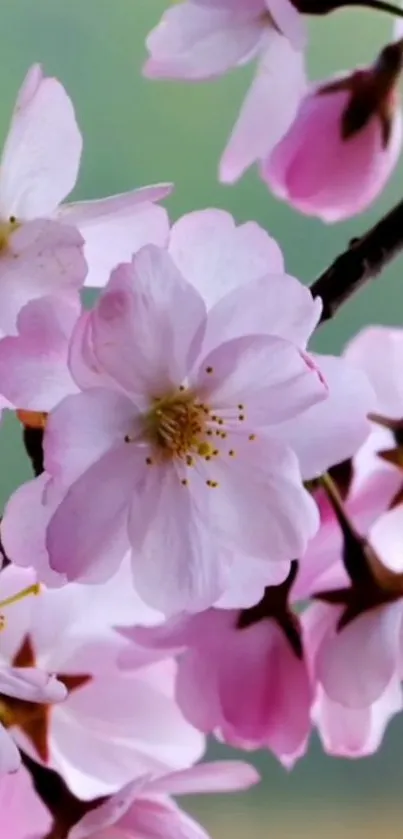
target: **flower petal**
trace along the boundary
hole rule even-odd
[[[355,454],[370,432],[370,423],[367,417],[368,413],[374,409],[375,395],[370,383],[364,373],[352,367],[343,359],[331,356],[318,356],[312,356],[326,382],[328,389],[326,397],[295,417],[290,417],[273,429],[273,436],[288,443],[297,454],[304,479],[311,479],[319,476],[331,466],[341,462]]]
[[[398,649],[402,618],[402,604],[398,602],[362,614],[340,631],[332,631],[330,623],[328,633],[318,652],[316,663],[317,677],[326,693],[333,701],[350,708],[362,708],[379,699],[397,670],[399,654]],[[339,611],[333,607],[334,616],[337,620]]]
[[[127,447],[124,443],[105,454],[82,474],[73,484],[63,499],[50,521],[47,532],[47,547],[51,568],[57,572],[65,574],[68,580],[79,580],[85,582],[103,582],[112,576],[128,551],[127,519],[133,485],[136,479],[136,466]]]
[[[263,229],[252,221],[237,227],[231,215],[223,210],[208,209],[190,213],[184,216],[173,225],[170,236],[169,251],[175,263],[185,278],[199,291],[209,308],[230,292],[259,278],[268,274],[282,274],[284,269],[283,258],[279,246]]]
[[[171,189],[169,185],[147,187],[101,200],[75,203],[60,208],[58,216],[61,220],[74,225],[79,229],[85,241],[84,253],[89,269],[86,281],[87,286],[103,287],[107,284],[111,271],[120,263],[131,260],[133,254],[146,244],[165,245],[169,235],[169,222],[166,210],[153,204],[170,194]]]
[[[221,160],[219,174],[220,180],[225,183],[233,183],[241,177],[245,170],[255,162],[264,159],[272,150],[288,129],[294,118],[306,87],[303,53],[294,50],[287,39],[273,29],[266,35],[267,45],[255,78],[245,100],[236,124]]]
[[[238,421],[239,413],[249,430],[263,425],[268,427],[298,415],[327,396],[326,386],[317,369],[309,357],[300,351],[290,342],[278,337],[259,335],[250,335],[231,340],[219,346],[204,358],[198,371],[192,376],[198,393],[203,394],[218,416],[225,418],[225,412],[232,409],[233,421],[225,423],[225,430],[239,429],[243,427]],[[243,405],[242,409],[237,410],[237,404]]]
[[[184,280],[168,254],[161,249],[151,245],[142,249],[133,259],[131,264],[118,267],[112,275],[110,283],[93,314],[92,321],[92,337],[95,356],[108,374],[130,393],[151,398],[182,382],[198,351],[203,335],[205,308],[202,298],[194,288]]]
[[[25,220],[50,215],[76,184],[82,148],[82,139],[76,120],[73,105],[62,85],[54,78],[43,77],[38,66],[34,64],[25,80],[15,107],[11,125],[1,160],[0,199],[0,210],[3,217],[14,216],[18,219]]]
[[[264,33],[264,29],[253,5],[250,14],[246,6],[240,9],[226,8],[207,8],[205,4],[185,2],[168,9],[163,16],[159,24],[147,37],[147,46],[150,56],[143,69],[145,75],[152,78],[180,78],[194,80],[210,78],[221,74],[254,56],[259,47]],[[263,12],[265,4],[259,3]]]
[[[258,782],[260,777],[256,769],[248,763],[242,761],[228,760],[202,763],[184,770],[167,775],[160,779],[149,782],[148,791],[154,794],[159,793],[171,795],[182,795],[206,793],[223,792],[246,789]]]
[[[56,297],[46,297],[28,303],[20,312],[17,323],[19,335],[7,337],[0,341],[0,390],[16,408],[34,411],[47,412],[57,405],[63,397],[77,390],[68,368],[67,360],[69,339],[75,322],[79,313],[79,306],[72,301],[61,300]]]
[[[129,526],[130,538],[133,551],[133,569],[136,588],[143,599],[152,606],[168,615],[184,611],[197,612],[211,606],[223,590],[227,570],[225,553],[214,542],[206,520],[200,510],[200,504],[206,501],[209,490],[200,478],[202,499],[198,498],[195,491],[198,478],[197,473],[191,475],[188,486],[183,486],[180,477],[169,464],[165,468],[154,465],[148,468],[144,483],[137,485],[137,491],[133,499]]]
[[[49,295],[54,295],[67,299],[74,298],[84,282],[87,268],[83,253],[83,239],[75,228],[55,221],[40,220],[25,223],[11,234],[8,250],[1,254],[0,263],[0,329],[6,334],[15,334],[17,317],[23,306],[32,300]]]

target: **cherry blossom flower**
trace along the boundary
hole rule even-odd
[[[144,67],[145,75],[152,78],[185,79],[191,81],[213,78],[255,59],[259,60],[257,74],[248,94],[221,162],[220,179],[226,182],[233,182],[256,160],[261,159],[268,154],[288,128],[295,114],[305,87],[304,63],[302,50],[305,42],[305,29],[300,15],[289,0],[202,0],[187,0],[166,10],[159,24],[148,36],[147,43],[149,58]]]
[[[105,839],[108,835],[116,839],[133,839],[139,835],[144,839],[200,839],[209,839],[207,834],[195,821],[180,810],[169,796],[174,795],[217,792],[224,792],[247,789],[260,779],[254,767],[239,761],[221,761],[198,765],[181,772],[171,773],[157,779],[150,776],[145,776],[128,785],[109,800],[87,814],[69,833],[68,839]]]
[[[71,370],[79,382],[95,385],[65,399],[49,417],[45,438],[46,470],[52,478],[53,492],[60,486],[66,494],[51,520],[46,535],[51,567],[71,578],[93,581],[109,577],[130,545],[133,555],[136,586],[143,597],[162,611],[197,610],[212,603],[223,591],[231,547],[256,557],[281,561],[299,553],[316,527],[316,507],[302,486],[296,456],[269,429],[326,397],[326,388],[314,364],[291,343],[277,337],[259,334],[238,337],[220,344],[220,332],[212,332],[207,353],[203,353],[203,337],[209,326],[202,298],[180,275],[166,253],[150,246],[114,272],[106,293],[78,332],[79,353]],[[80,519],[82,492],[94,502]],[[77,526],[73,530],[67,523],[73,514]],[[111,498],[102,494],[113,485]],[[169,539],[169,562],[164,550]]]
[[[379,749],[387,726],[394,715],[401,711],[403,706],[403,697],[399,677],[395,677],[390,682],[378,699],[365,706],[357,708],[347,707],[332,700],[320,684],[316,688],[316,695],[312,710],[312,718],[316,726],[324,748],[327,753],[340,757],[357,758],[373,754]],[[306,641],[306,648],[313,663],[315,658],[315,647],[321,643],[321,625],[325,608],[322,603],[308,609],[302,618]]]
[[[159,661],[160,656],[139,651],[135,667],[131,673],[123,672],[117,662],[127,643],[111,629],[113,624],[137,619],[141,622],[155,619],[135,595],[125,568],[108,585],[94,589],[73,585],[55,591],[43,590],[37,598],[29,598],[8,607],[5,627],[0,636],[0,653],[5,675],[0,717],[7,727],[7,737],[13,751],[17,751],[10,737],[35,760],[59,771],[70,788],[78,797],[86,800],[115,791],[134,777],[148,772],[157,773],[188,766],[200,757],[204,748],[204,739],[181,715],[173,696],[176,667],[172,660]],[[2,592],[12,595],[35,578],[34,572],[10,566],[1,572]],[[29,668],[36,664],[57,673],[61,684],[52,682],[55,699],[60,698],[59,693],[68,694],[63,705],[54,705],[50,687],[34,682]],[[32,698],[52,704],[29,706],[25,700]],[[17,698],[7,700],[8,693]],[[23,681],[21,674],[28,674]]]
[[[166,655],[177,655],[179,667],[175,697],[186,717],[204,733],[213,733],[229,745],[246,749],[269,748],[285,766],[291,767],[306,749],[311,727],[310,713],[313,696],[310,679],[304,657],[297,618],[288,609],[287,596],[295,575],[294,568],[287,581],[275,587],[267,588],[260,603],[243,611],[211,609],[194,616],[183,615],[170,620],[162,626],[121,630],[124,636],[151,649],[164,651]],[[124,653],[123,663],[130,668],[132,655],[130,649]]]
[[[396,88],[401,70],[402,56],[402,42],[385,47],[374,66],[315,86],[305,97],[289,130],[262,164],[262,176],[276,195],[286,200],[303,213],[318,216],[328,222],[335,222],[363,211],[383,189],[399,158],[402,140],[402,117],[398,102]]]
[[[7,839],[41,839],[48,834],[52,826],[52,817],[35,792],[31,778],[25,768],[21,767],[18,772],[1,776],[0,781],[0,834]]]
[[[1,160],[0,195],[0,251],[1,293],[10,298],[9,306],[15,306],[9,287],[4,291],[3,273],[8,285],[21,274],[26,287],[14,295],[21,306],[21,297],[24,291],[24,303],[37,295],[36,288],[40,283],[42,295],[69,283],[82,284],[85,278],[85,263],[79,251],[82,239],[75,229],[79,230],[85,242],[84,252],[88,266],[87,285],[101,285],[106,283],[111,269],[120,261],[129,258],[140,247],[149,242],[163,244],[168,234],[168,224],[165,210],[153,204],[169,193],[170,187],[165,185],[149,187],[107,199],[63,206],[63,201],[76,184],[82,149],[82,139],[77,123],[72,103],[58,79],[45,76],[37,63],[30,68],[19,93]],[[20,258],[10,263],[9,253]],[[1,296],[1,316],[3,320],[3,300]],[[37,266],[32,278],[32,266]],[[57,219],[65,224],[56,224]]]

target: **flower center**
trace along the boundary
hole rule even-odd
[[[9,245],[10,236],[20,225],[14,216],[10,216],[10,218],[6,221],[0,221],[0,254],[7,250]]]
[[[207,422],[209,418],[209,409],[203,404],[199,402],[191,391],[182,387],[177,391],[161,398],[155,399],[154,404],[144,420],[144,435],[146,439],[163,459],[185,458],[193,453],[205,456],[214,449],[207,439]]]

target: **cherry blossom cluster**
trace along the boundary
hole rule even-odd
[[[346,250],[310,289],[288,273],[280,245],[255,221],[240,224],[221,209],[196,210],[172,222],[161,202],[171,192],[171,184],[148,186],[101,200],[65,204],[78,178],[83,141],[72,103],[62,84],[35,65],[30,69],[18,95],[0,164],[0,410],[17,418],[34,475],[9,497],[1,518],[0,625],[0,835],[20,839],[209,839],[203,829],[175,804],[175,795],[244,790],[259,781],[253,765],[237,760],[202,762],[210,738],[246,752],[268,748],[287,769],[306,754],[313,729],[330,755],[357,758],[378,750],[390,719],[403,709],[401,674],[403,626],[403,328],[367,327],[350,341],[340,356],[320,355],[309,348],[312,335],[367,280],[376,275],[403,246],[402,205]],[[148,39],[147,76],[197,80],[214,77],[257,57],[260,67],[220,166],[222,180],[233,182],[255,160],[271,189],[301,211],[332,222],[360,211],[377,197],[400,153],[401,123],[396,87],[403,61],[402,27],[372,65],[306,90],[304,73],[305,13],[319,13],[313,0],[309,8],[283,0],[185,0],[172,6]],[[84,287],[99,289],[93,305],[84,305]]]

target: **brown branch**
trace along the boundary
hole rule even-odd
[[[332,319],[343,304],[371,280],[376,278],[385,268],[403,249],[403,201],[401,201],[379,222],[361,237],[352,240],[347,250],[339,256],[332,264],[311,286],[311,292],[314,297],[321,297],[323,302],[323,309],[320,322],[322,324]]]

